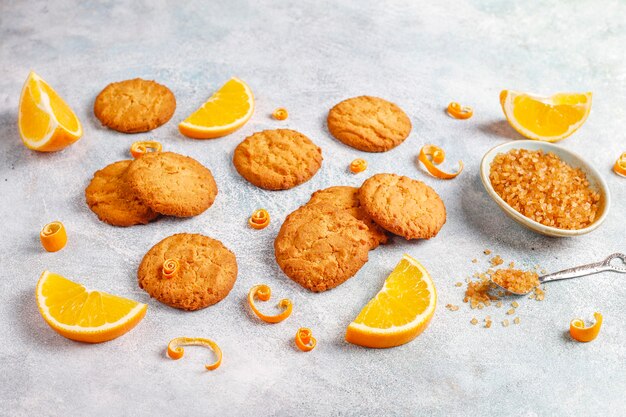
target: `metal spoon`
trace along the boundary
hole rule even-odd
[[[612,271],[622,273],[626,273],[626,255],[619,253],[610,254],[605,260],[599,262],[578,266],[539,277],[540,285],[545,283],[559,280],[575,278],[607,271]],[[513,292],[491,281],[497,286],[510,293],[516,295],[525,295],[530,293],[535,287],[533,287],[529,292],[521,293]],[[615,266],[610,263],[615,259],[620,259],[622,264],[619,266]]]

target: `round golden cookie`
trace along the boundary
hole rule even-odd
[[[311,198],[307,204],[309,206],[320,204],[334,207],[338,210],[342,210],[350,214],[367,225],[370,239],[370,249],[373,249],[388,241],[388,237],[385,230],[383,229],[370,218],[362,207],[358,195],[358,188],[347,186],[335,186],[320,190],[312,194]]]
[[[284,222],[274,242],[275,256],[277,263],[287,276],[309,290],[319,292],[334,288],[353,276],[367,262],[370,243],[367,226],[347,212],[339,210],[332,206],[317,205],[313,206],[305,205],[290,214]]]
[[[359,198],[363,207],[368,215],[378,224],[387,230],[397,235],[403,236],[407,239],[429,239],[437,234],[446,221],[446,210],[443,202],[437,193],[430,187],[422,182],[407,177],[394,174],[376,174],[365,181],[359,190]]]
[[[321,149],[317,146],[306,136],[296,131],[287,129],[277,129],[258,132],[248,137],[238,145],[234,152],[233,163],[239,174],[251,183],[261,188],[272,190],[284,190],[294,187],[307,181],[314,176],[321,166],[322,158]]]
[[[171,152],[149,152],[134,160],[128,169],[127,177],[131,187],[136,194],[144,203],[155,211],[162,214],[180,217],[188,217],[197,215],[203,212],[213,204],[218,191],[217,186],[210,170],[192,158]]]
[[[387,151],[401,144],[409,135],[412,127],[410,119],[402,109],[395,104],[380,98],[368,96],[359,96],[342,101],[333,107],[329,112],[327,122],[330,133],[337,139],[345,144],[362,151],[373,152],[382,152]]]
[[[219,241],[199,234],[191,234],[183,233],[169,236],[155,245],[145,254],[138,270],[138,279],[139,287],[143,289],[152,297],[163,303],[175,308],[186,310],[198,310],[217,303],[227,296],[233,287],[237,277],[238,269],[235,255]],[[169,278],[163,276],[163,262],[169,259],[175,259],[179,265],[178,270]]]
[[[138,198],[129,186],[126,175],[132,160],[123,160],[111,164],[100,170],[95,172],[94,176],[85,191],[86,200],[89,207],[98,217],[102,221],[115,226],[130,226],[138,224],[146,224],[159,216]]]
[[[125,133],[132,133],[145,132],[156,128],[166,123],[173,116],[176,106],[176,101],[173,93],[165,86],[155,82],[138,78],[130,80],[111,83],[102,90],[95,100],[94,109],[95,116],[100,120],[102,124],[114,130]]]

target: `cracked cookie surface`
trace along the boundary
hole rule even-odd
[[[137,78],[130,80],[111,83],[104,88],[97,97],[94,104],[94,114],[102,124],[114,130],[125,133],[134,133],[145,132],[156,128],[166,123],[173,116],[176,106],[176,101],[173,93],[165,86],[155,82]]]
[[[238,269],[235,255],[219,241],[203,235],[182,233],[170,236],[162,240],[151,248],[144,257],[138,269],[138,286],[143,289],[152,297],[169,306],[185,310],[198,310],[217,303],[227,296],[233,287],[237,277]],[[176,259],[180,266],[171,278],[162,277],[162,270],[163,262],[168,259]]]
[[[123,160],[111,164],[102,169],[95,172],[94,176],[85,191],[86,200],[89,207],[98,217],[102,221],[111,225],[124,227],[139,224],[145,224],[158,217],[158,213],[152,210],[139,199],[129,186],[126,175],[132,160]]]
[[[288,129],[276,129],[258,132],[248,137],[239,144],[235,150],[233,158],[233,164],[241,176],[251,183],[261,188],[272,190],[283,190],[292,188],[305,182],[314,176],[321,166],[322,158],[321,149],[317,146],[306,136],[296,131]]]
[[[326,291],[339,285],[357,273],[360,268],[367,262],[370,243],[367,225],[347,212],[322,204],[317,204],[312,206],[306,204],[287,216],[274,242],[275,255],[277,263],[287,276],[305,288],[317,292]]]
[[[358,194],[359,189],[355,187],[345,186],[335,186],[320,190],[313,193],[307,205],[310,206],[318,204],[335,207],[336,209],[345,211],[367,225],[371,250],[388,241],[388,237],[384,229],[374,222],[361,206]]]
[[[373,152],[382,152],[387,151],[401,144],[409,135],[412,127],[410,119],[402,109],[395,104],[381,98],[368,96],[359,96],[342,101],[333,107],[329,112],[327,119],[328,129],[335,138],[347,145],[362,151]]]
[[[162,214],[180,217],[188,217],[197,215],[203,212],[213,204],[218,191],[217,186],[210,170],[192,158],[171,152],[149,152],[132,162],[127,173],[129,184],[138,197],[148,206],[155,211]]]
[[[365,181],[359,190],[359,198],[363,207],[367,213],[374,221],[385,229],[397,235],[410,239],[429,239],[437,234],[446,221],[446,211],[444,203],[436,192],[430,187],[424,183],[407,177],[394,174],[376,174]]]

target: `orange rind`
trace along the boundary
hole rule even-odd
[[[174,360],[178,360],[184,356],[184,350],[183,346],[201,346],[209,348],[214,352],[216,359],[213,363],[204,365],[207,370],[216,370],[221,364],[223,355],[221,349],[214,341],[205,338],[189,337],[178,337],[171,340],[168,344],[167,349],[167,353],[170,358]]]
[[[291,300],[287,299],[282,299],[278,304],[279,307],[284,309],[282,312],[276,315],[266,315],[259,310],[255,303],[255,297],[262,301],[269,301],[271,295],[271,291],[270,287],[264,284],[263,284],[253,286],[249,291],[248,296],[248,302],[255,315],[265,322],[270,323],[278,323],[289,317],[292,311],[293,307]]]
[[[365,171],[367,169],[368,165],[367,161],[363,159],[359,158],[354,160],[353,160],[350,165],[350,171],[355,174]]]
[[[270,222],[270,216],[266,209],[260,209],[254,211],[250,217],[248,221],[249,226],[257,230],[262,229],[268,226]]]
[[[40,232],[40,240],[45,250],[49,252],[54,252],[58,251],[62,249],[66,246],[67,241],[67,237],[66,230],[63,224],[59,221],[55,221],[45,225]]]
[[[441,170],[436,166],[442,163],[445,159],[445,152],[440,148],[434,145],[426,145],[421,148],[419,155],[419,159],[430,174],[437,178],[444,179],[452,179],[459,175],[462,171],[464,166],[462,161],[459,161],[459,168],[457,172],[453,173],[448,173]]]
[[[288,118],[288,112],[286,108],[281,107],[276,109],[275,109],[272,114],[273,118],[280,121],[285,120]]]
[[[602,314],[598,312],[594,312],[594,317],[596,321],[593,325],[589,327],[585,327],[585,322],[581,319],[575,319],[570,322],[570,334],[572,338],[580,342],[589,342],[594,340],[598,335],[602,326],[603,318]]]
[[[473,111],[472,107],[468,106],[463,106],[457,102],[451,102],[447,108],[447,113],[452,117],[456,119],[470,119],[473,115]]]
[[[308,328],[299,328],[295,336],[295,344],[301,351],[306,352],[310,351],[316,347],[316,339],[312,335],[312,331]]]
[[[140,157],[148,152],[162,152],[162,146],[160,142],[154,141],[137,141],[139,142],[134,142],[131,146],[130,150],[131,154],[135,159]]]

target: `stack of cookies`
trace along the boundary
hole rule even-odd
[[[336,287],[354,275],[368,261],[368,252],[388,240],[387,231],[409,239],[428,239],[435,236],[446,221],[446,210],[442,200],[434,190],[422,182],[394,174],[377,174],[365,181],[360,188],[341,186],[332,187],[315,192],[306,204],[287,216],[274,242],[275,256],[278,264],[288,277],[311,291],[323,291]]]
[[[194,159],[171,152],[154,152],[145,154],[137,159],[118,161],[96,172],[85,192],[88,205],[101,221],[116,226],[130,226],[138,224],[145,224],[155,219],[161,214],[179,217],[188,217],[200,214],[212,205],[218,192],[217,186],[210,170]]]

